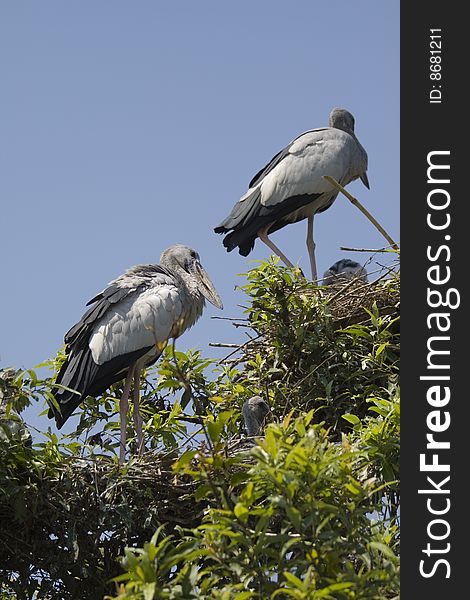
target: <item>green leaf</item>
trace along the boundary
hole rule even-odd
[[[304,585],[301,579],[300,579],[293,574],[287,571],[283,571],[283,575],[288,582],[295,587],[300,588],[298,589],[303,589]]]
[[[393,560],[397,560],[397,557],[390,548],[386,545],[382,543],[375,541],[371,541],[368,545],[369,547],[374,549],[380,552],[389,558]]]
[[[247,507],[242,503],[238,502],[235,506],[234,509],[234,514],[239,518],[244,521],[246,521],[249,511]]]
[[[352,494],[357,495],[360,493],[360,488],[350,483],[346,483],[345,486],[345,488],[349,490]]]
[[[277,440],[272,428],[268,427],[266,431],[265,436],[264,445],[270,455],[274,457],[277,455],[278,447]]]
[[[152,582],[150,583],[146,583],[143,587],[144,600],[153,600],[155,595],[156,587],[156,582]]]
[[[342,330],[342,333],[346,333],[350,335],[367,339],[370,339],[371,336],[369,332],[363,328],[361,328],[357,326],[351,326]]]
[[[224,426],[222,421],[216,421],[214,422],[210,421],[206,421],[206,425],[209,437],[214,444],[218,442],[222,431]]]
[[[382,352],[383,352],[385,348],[389,346],[389,344],[388,342],[384,342],[378,347],[375,353],[375,357],[379,357]]]
[[[359,418],[355,415],[350,413],[347,413],[342,415],[342,418],[354,425],[354,426],[362,424]]]
[[[209,492],[211,492],[211,486],[208,484],[201,484],[197,489],[195,493],[195,500],[198,501],[205,499]]]
[[[233,487],[240,485],[240,484],[245,482],[247,478],[247,474],[244,472],[237,472],[231,476],[230,483]]]
[[[332,598],[331,592],[335,592],[351,588],[354,584],[351,582],[339,582],[330,585],[317,591],[317,598]]]
[[[299,510],[293,506],[286,505],[286,512],[289,518],[296,528],[297,530],[301,530],[302,529],[302,525],[301,514]]]
[[[184,467],[190,463],[196,455],[197,454],[197,450],[186,450],[178,459],[173,465],[172,467],[175,471],[179,469]]]

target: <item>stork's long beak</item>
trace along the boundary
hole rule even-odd
[[[360,177],[361,180],[367,188],[368,189],[370,190],[370,186],[367,174],[367,172],[364,172]]]
[[[194,274],[198,282],[198,286],[200,291],[206,299],[219,309],[223,309],[223,304],[221,299],[215,288],[208,275],[200,263],[197,260],[194,265]]]

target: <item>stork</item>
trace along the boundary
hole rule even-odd
[[[246,434],[249,439],[257,436],[261,433],[267,417],[271,411],[267,402],[259,396],[253,396],[243,404],[242,413],[245,425]]]
[[[252,251],[257,237],[266,244],[287,266],[292,267],[292,263],[267,236],[291,223],[307,219],[307,245],[313,280],[317,280],[313,226],[314,215],[324,211],[331,206],[339,192],[322,176],[329,175],[344,186],[358,178],[369,188],[367,173],[368,156],[354,133],[354,116],[345,109],[336,108],[331,111],[328,127],[310,130],[297,137],[286,147],[275,155],[268,164],[257,173],[249,183],[249,189],[234,206],[229,216],[213,230],[217,233],[227,233],[222,243],[229,252],[238,246],[240,255],[246,256]]]
[[[245,452],[251,449],[256,443],[254,438],[262,435],[267,419],[271,412],[269,405],[266,401],[259,396],[254,396],[244,402],[241,411],[244,423],[245,433],[245,437],[237,439],[234,444],[229,447],[229,454],[231,455]]]
[[[325,271],[323,275],[323,285],[330,285],[341,282],[343,284],[355,278],[358,282],[367,283],[368,281],[367,271],[362,265],[355,261],[345,258],[347,259],[341,259],[336,262]]]
[[[92,305],[77,324],[65,334],[66,358],[58,374],[54,394],[57,405],[51,406],[48,414],[49,418],[55,417],[59,430],[86,396],[96,397],[104,393],[112,384],[125,379],[124,388],[120,401],[120,465],[125,459],[128,400],[133,383],[134,419],[139,453],[143,450],[142,421],[139,408],[140,376],[142,369],[154,363],[159,357],[170,339],[176,339],[194,324],[202,314],[206,299],[218,308],[223,309],[222,301],[202,265],[198,253],[187,245],[175,244],[161,253],[160,264],[147,264],[134,266],[110,283],[104,290],[89,301],[86,305]]]

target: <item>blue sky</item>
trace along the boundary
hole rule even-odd
[[[0,169],[2,282],[0,300],[0,366],[31,367],[56,354],[66,330],[80,318],[86,302],[126,268],[138,263],[158,262],[161,251],[173,243],[185,243],[196,248],[225,303],[224,316],[240,316],[243,295],[233,289],[254,259],[266,258],[270,252],[259,241],[248,259],[223,250],[222,239],[212,231],[246,190],[250,178],[284,145],[305,130],[326,125],[332,107],[347,107],[356,117],[356,134],[369,155],[370,192],[358,181],[347,188],[356,195],[395,239],[399,239],[399,3],[364,0],[299,0],[289,3],[270,0],[223,2],[213,0],[160,2],[108,0],[78,2],[18,0],[0,3],[0,73],[3,90],[0,105]],[[379,248],[386,244],[377,231],[343,196],[338,198],[332,208],[316,218],[317,263],[320,274],[341,256],[364,260],[367,256],[341,252],[340,246]],[[219,312],[210,305],[201,320],[177,342],[181,350],[197,346],[209,355],[221,355],[207,346],[210,341],[236,341],[240,335],[228,323],[209,319]],[[306,221],[273,234],[273,241],[309,274],[306,244]]]

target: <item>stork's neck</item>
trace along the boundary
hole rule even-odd
[[[197,281],[192,275],[185,270],[178,264],[171,265],[171,269],[177,278],[181,280],[191,296],[195,299],[201,298],[204,303],[204,298],[199,289]]]
[[[176,279],[181,282],[181,288],[187,295],[187,301],[183,301],[184,329],[192,327],[202,314],[205,304],[205,299],[202,293],[200,292],[197,280],[177,263],[173,261],[173,264],[165,266],[170,269]]]

